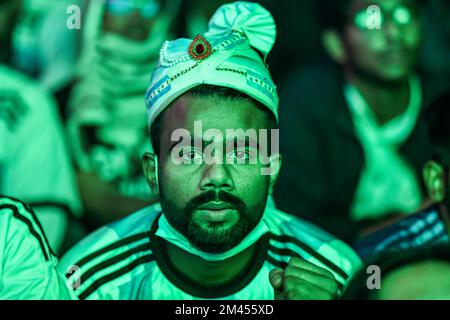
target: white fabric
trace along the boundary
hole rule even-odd
[[[134,198],[148,199],[151,194],[142,172],[141,158],[143,153],[151,151],[151,146],[148,138],[144,104],[142,98],[147,88],[149,77],[157,61],[160,47],[164,39],[171,36],[170,29],[180,6],[180,0],[169,0],[155,18],[147,39],[140,41],[129,39],[121,35],[103,31],[102,23],[105,12],[105,0],[90,1],[85,21],[83,25],[83,49],[77,71],[80,80],[75,86],[69,103],[70,111],[68,126],[70,142],[77,165],[82,171],[94,173],[103,181],[111,184],[121,195]],[[94,127],[96,141],[87,143],[81,134],[83,127]]]
[[[276,36],[276,27],[273,18],[269,12],[260,6],[255,6],[245,2],[236,2],[232,5],[225,5],[218,10],[211,19],[208,26],[209,30],[205,34],[206,37],[217,38],[228,35],[230,31],[243,33],[252,47],[257,49],[266,55],[272,50]]]
[[[369,218],[377,218],[390,213],[411,213],[416,211],[419,207],[422,199],[418,179],[412,168],[399,154],[399,149],[411,134],[416,124],[422,106],[421,87],[418,77],[414,76],[410,78],[410,101],[405,112],[381,126],[377,122],[376,117],[356,87],[348,83],[345,87],[345,94],[353,119],[356,136],[360,141],[364,150],[365,158],[364,166],[353,202],[351,212],[351,218],[357,221]]]
[[[216,261],[225,260],[243,251],[248,248],[260,239],[262,235],[269,231],[262,219],[260,222],[243,240],[243,241],[236,246],[226,252],[213,254],[203,252],[193,246],[186,237],[181,234],[171,226],[164,215],[162,215],[159,221],[159,227],[156,234],[187,252],[198,256],[208,261]]]

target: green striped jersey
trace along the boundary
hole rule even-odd
[[[50,299],[70,299],[70,294],[64,276],[56,270],[57,261],[48,243],[40,224],[31,208],[18,200],[0,196],[0,299],[31,299],[35,300]]]
[[[143,209],[125,218],[98,230],[83,240],[68,252],[62,259],[59,266],[61,272],[65,272],[76,296],[80,299],[123,299],[127,300],[142,299],[148,300],[179,299],[234,299],[238,300],[273,299],[274,293],[269,280],[269,272],[276,267],[284,268],[291,257],[298,256],[326,269],[333,273],[341,289],[346,285],[350,277],[361,265],[360,259],[347,245],[314,226],[296,217],[291,216],[272,208],[267,208],[262,220],[269,229],[257,242],[257,255],[248,268],[242,275],[225,286],[213,287],[193,285],[175,270],[165,254],[166,241],[156,235],[159,220],[162,216],[157,205]]]

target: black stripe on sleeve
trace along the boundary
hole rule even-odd
[[[321,262],[326,266],[338,274],[344,279],[347,280],[350,276],[338,266],[331,261],[326,258],[304,243],[293,237],[285,235],[279,235],[271,234],[271,239],[272,239],[278,242],[291,243],[297,246]]]
[[[133,243],[148,237],[148,232],[144,232],[142,233],[136,234],[115,242],[96,251],[90,254],[78,261],[75,265],[79,268],[80,268],[87,263],[96,258],[110,251],[123,246]],[[67,272],[66,277],[69,278],[72,274]]]
[[[12,204],[4,204],[0,206],[0,210],[8,209],[12,211],[14,217],[19,220],[26,224],[31,234],[35,237],[38,242],[42,252],[46,261],[50,261],[50,255],[53,254],[48,243],[44,233],[41,229],[42,236],[36,231],[34,227],[32,222],[26,217],[21,214],[18,207]],[[40,227],[39,222],[31,209],[24,205],[25,210],[30,213],[35,223]],[[47,245],[47,251],[46,247],[45,242]]]
[[[79,295],[79,300],[84,300],[92,294],[96,290],[103,285],[116,279],[120,277],[131,271],[139,265],[151,262],[154,260],[154,256],[151,254],[145,255],[135,260],[128,265],[110,274],[104,276],[100,278],[95,281],[84,291]]]
[[[113,257],[98,264],[91,268],[81,275],[80,283],[84,283],[92,276],[100,271],[105,269],[128,258],[134,254],[145,251],[151,251],[150,244],[149,242],[133,248],[123,253]]]
[[[287,267],[288,263],[284,261],[277,260],[269,254],[267,254],[266,260],[275,266],[281,268],[281,269],[285,269]]]
[[[391,248],[399,247],[400,245],[405,243],[409,245],[414,242],[415,239],[423,234],[424,230],[427,230],[432,233],[432,236],[430,237],[423,243],[421,245],[432,242],[434,238],[439,237],[441,235],[434,232],[434,228],[438,225],[443,224],[443,220],[440,220],[440,217],[437,212],[434,220],[430,222],[423,216],[417,219],[413,219],[416,221],[414,223],[408,224],[407,229],[403,230],[407,234],[401,233],[397,233],[391,235],[390,239],[386,237],[381,244],[385,245],[383,250],[393,249]],[[415,228],[415,224],[419,221],[423,222],[422,226]],[[445,232],[445,225],[443,225],[444,229],[443,232]],[[376,244],[380,246],[380,243]]]
[[[28,210],[32,215],[34,220],[37,225],[39,229],[43,235],[44,240],[48,247],[50,252],[53,256],[56,256],[51,247],[45,233],[43,228],[33,209],[29,204],[23,203],[23,204]]]
[[[274,246],[270,245],[269,246],[268,250],[278,255],[284,256],[297,257],[302,258],[301,255],[288,248],[278,248]]]

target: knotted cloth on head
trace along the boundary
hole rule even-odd
[[[279,101],[275,85],[272,80],[266,64],[265,59],[274,45],[276,34],[276,28],[274,20],[271,14],[259,4],[246,2],[235,2],[220,7],[213,16],[209,23],[208,31],[202,36],[198,36],[193,40],[184,38],[173,41],[166,41],[161,48],[159,62],[152,75],[150,86],[145,96],[148,118],[149,129],[158,115],[177,98],[196,86],[204,84],[227,87],[234,89],[246,94],[266,106],[278,121],[278,105]]]

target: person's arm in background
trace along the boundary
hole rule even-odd
[[[69,120],[69,133],[73,151],[73,155],[75,159],[77,167],[77,178],[79,191],[82,201],[85,213],[85,217],[90,227],[95,228],[112,222],[125,217],[134,212],[147,206],[157,203],[160,199],[150,196],[146,199],[122,195],[112,183],[101,178],[98,173],[94,170],[91,156],[92,148],[101,143],[95,139],[96,125],[81,125],[78,117],[73,114]],[[105,160],[104,158],[103,162],[115,161],[111,159]],[[131,158],[125,160],[131,162]],[[86,109],[80,111],[84,113]],[[150,194],[150,187],[148,189]]]
[[[0,300],[60,300],[72,299],[65,280],[64,276],[57,271],[57,260],[50,247],[33,210],[28,206],[15,199],[0,197]]]
[[[77,174],[80,193],[84,206],[87,218],[94,223],[100,225],[104,225],[124,217],[140,209],[158,202],[158,198],[153,197],[147,201],[140,199],[122,196],[116,191],[114,187],[107,182],[101,180],[95,173],[79,171]]]

